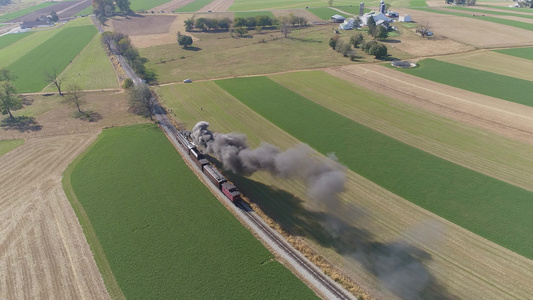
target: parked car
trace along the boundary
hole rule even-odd
[[[190,83],[193,81],[189,78],[187,79],[186,79],[182,82],[186,83]]]

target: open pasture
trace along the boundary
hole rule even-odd
[[[194,1],[183,6],[175,10],[175,12],[195,12],[210,4],[210,3],[214,1],[215,0],[194,0]]]
[[[530,81],[533,81],[533,75],[528,71],[533,69],[533,61],[508,55],[503,54],[497,51],[477,51],[468,53],[438,57],[437,60],[474,69],[498,74]]]
[[[312,8],[306,9],[310,12],[318,17],[323,20],[330,20],[333,15],[337,14],[342,16],[346,18],[352,17],[353,16],[345,13],[343,13],[328,7],[315,7],[317,8]]]
[[[173,0],[130,0],[130,8],[134,11],[147,11],[157,6],[165,4],[172,1]]]
[[[110,129],[104,131],[84,155],[77,159],[67,172],[76,198],[73,202],[78,211],[78,216],[82,224],[91,226],[97,236],[88,240],[93,247],[101,247],[104,253],[97,256],[97,261],[107,261],[117,283],[126,298],[189,298],[202,299],[215,298],[310,299],[316,297],[312,291],[274,258],[272,254],[226,209],[196,177],[164,135],[156,126],[150,124]],[[106,267],[99,263],[100,272],[107,274]],[[104,278],[108,287],[113,278]],[[110,291],[110,294],[120,294],[120,291]]]
[[[285,9],[303,9],[307,7],[327,7],[328,5],[327,1],[319,0],[288,0],[290,1],[280,0],[259,1],[251,0],[235,0],[232,5],[229,9],[229,11],[245,11],[262,10]],[[354,5],[354,3],[347,0],[339,0],[334,2],[334,6],[345,6]],[[365,2],[365,5],[378,5],[380,1],[370,1],[369,3]]]
[[[18,139],[14,140],[0,140],[0,156],[1,156],[16,148],[24,143],[24,140]]]
[[[486,10],[478,8],[463,7],[453,6],[449,6],[451,7],[446,7],[446,9],[450,9],[467,12],[470,13],[478,13],[491,15],[506,16],[521,17],[519,18],[533,19],[533,14],[521,14],[513,13],[510,11],[504,11]]]
[[[274,14],[270,11],[250,11],[248,12],[235,12],[234,15],[236,17],[245,17],[245,18],[249,17],[264,16],[268,16],[272,18],[275,18]]]
[[[95,35],[97,31],[94,26],[82,26],[63,29],[58,33],[38,46],[16,61],[7,68],[19,77],[14,83],[19,92],[38,92],[48,85],[44,79],[44,71],[52,72],[54,69],[60,72],[65,69],[68,65],[83,49]]]
[[[418,62],[420,66],[410,69],[396,69],[399,71],[444,84],[481,94],[525,105],[529,106],[533,106],[533,100],[531,96],[533,89],[530,81],[511,77],[489,72],[466,67],[433,59],[426,59]],[[512,89],[512,94],[508,91]]]
[[[215,82],[228,92],[280,128],[324,154],[334,151],[340,161],[353,171],[392,192],[460,226],[522,255],[533,259],[533,241],[524,229],[533,226],[528,214],[532,202],[533,192],[509,184],[471,170],[425,152],[375,131],[312,102],[264,77],[244,78],[220,80]]]
[[[373,297],[390,299],[423,297],[434,299],[451,298],[506,297],[525,298],[533,292],[533,288],[527,283],[533,278],[532,269],[532,261],[469,232],[395,195],[353,172],[347,171],[346,193],[341,194],[343,204],[319,203],[308,198],[304,183],[294,180],[276,178],[262,171],[245,177],[227,172],[227,176],[238,185],[250,199],[294,236],[303,237],[306,243],[365,288]],[[213,81],[161,86],[157,91],[166,107],[172,109],[177,121],[189,129],[200,120],[210,121],[211,129],[217,132],[234,132],[247,134],[249,143],[253,148],[264,142],[271,143],[285,150],[301,142],[227,93]],[[369,102],[365,108],[361,104],[355,109],[344,106],[350,113],[359,109],[374,116],[380,116],[380,120],[388,120],[392,117]],[[402,286],[392,287],[380,281],[375,269],[382,270],[402,282]],[[312,90],[327,89],[333,79],[317,75]],[[376,253],[376,249],[390,254],[387,259],[376,261],[380,257],[369,257],[364,253]],[[405,259],[397,268],[387,263],[398,257]],[[414,269],[426,279],[417,282],[417,277],[411,277],[410,269]],[[273,76],[278,82],[285,82],[291,75],[287,74]],[[448,129],[451,124],[443,124],[436,118],[440,125],[435,131]],[[395,248],[395,244],[408,245],[402,250]],[[460,136],[469,129],[450,134]],[[388,107],[389,113],[394,113],[396,106]],[[347,92],[354,92],[353,87],[349,87]],[[346,88],[346,84],[333,86]],[[303,80],[314,78],[310,75]],[[316,84],[323,79],[328,81]],[[462,136],[465,140],[471,136]]]

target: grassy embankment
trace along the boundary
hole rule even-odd
[[[24,140],[16,139],[14,140],[6,140],[0,141],[0,156],[4,155],[5,154],[24,143]]]
[[[71,200],[85,232],[108,288],[112,288],[113,276],[126,298],[194,298],[198,299],[217,298],[307,299],[314,297],[314,293],[286,269],[244,228],[194,175],[160,130],[153,125],[139,125],[105,130],[93,145],[67,169],[64,185],[70,196],[75,195]],[[120,295],[120,290],[110,290],[111,295]],[[93,229],[95,234],[86,234]]]
[[[530,97],[533,92],[533,86],[530,81],[465,67],[458,65],[432,59],[425,59],[419,62],[419,67],[410,69],[396,69],[399,71],[444,84],[452,86],[469,91],[513,102],[529,106],[533,106],[533,99]],[[511,88],[513,92],[509,92]]]
[[[533,241],[525,229],[533,226],[527,212],[531,211],[533,192],[528,191],[460,166],[391,138],[318,105],[264,77],[217,80],[218,85],[264,117],[298,139],[309,144],[321,153],[335,152],[341,163],[345,164],[348,168],[394,193],[460,226],[529,258],[533,257]]]

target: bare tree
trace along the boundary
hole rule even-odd
[[[57,89],[60,96],[63,96],[63,94],[61,90],[61,86],[65,79],[64,77],[60,76],[60,74],[58,74],[57,70],[54,69],[53,73],[47,70],[46,72],[45,70],[45,81],[48,83],[52,83]]]
[[[154,110],[157,104],[157,99],[156,97],[147,84],[141,84],[143,85],[135,86],[129,90],[129,102],[130,106],[134,111],[136,113],[149,116],[152,121],[153,117]]]
[[[280,30],[283,34],[286,39],[291,31],[291,17],[289,16],[284,16],[279,18],[279,28]]]
[[[65,96],[65,100],[69,103],[77,107],[79,113],[81,114],[83,113],[80,107],[81,104],[85,103],[85,101],[82,97],[81,93],[81,89],[79,85],[76,84],[72,84],[68,86],[68,90],[66,95]]]
[[[429,31],[430,33],[431,25],[426,21],[422,21],[424,22],[419,23],[416,28],[416,32],[421,34],[422,37],[426,37],[428,34]]]

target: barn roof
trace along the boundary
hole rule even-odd
[[[345,20],[346,18],[340,15],[336,14],[337,15],[333,15],[331,18],[333,19],[340,20]]]

